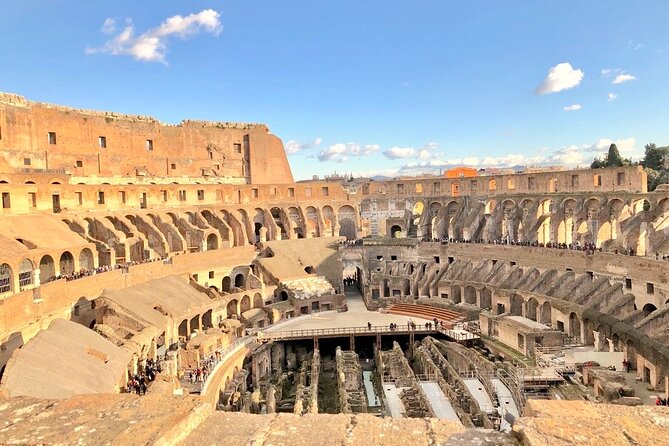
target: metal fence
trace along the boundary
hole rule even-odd
[[[289,339],[299,339],[323,337],[332,337],[356,335],[397,334],[405,334],[416,333],[425,334],[436,333],[439,331],[434,328],[428,328],[422,325],[417,325],[415,328],[402,325],[398,325],[397,327],[392,329],[386,325],[381,326],[328,328],[318,329],[309,329],[271,332],[269,333],[260,331],[256,334],[259,342]]]

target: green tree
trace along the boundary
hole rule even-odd
[[[625,164],[621,156],[615,143],[612,143],[609,148],[608,153],[606,159],[606,167],[621,167]]]
[[[605,160],[603,160],[598,157],[596,157],[593,161],[591,165],[591,169],[597,169],[607,167],[606,164]]]
[[[653,143],[645,144],[645,155],[641,162],[647,174],[648,182],[648,190],[651,191],[655,190],[659,185],[669,183],[669,147],[657,147],[657,145]]]
[[[653,142],[645,145],[645,154],[641,164],[646,168],[656,170],[665,170],[669,169],[669,147],[658,147]]]

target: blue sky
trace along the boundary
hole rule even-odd
[[[171,124],[186,119],[263,122],[285,142],[296,180],[336,171],[357,174],[413,174],[466,164],[478,167],[524,164],[586,164],[615,140],[624,156],[640,157],[645,143],[669,144],[669,7],[668,1],[454,1],[446,0],[324,1],[283,0],[70,2],[63,0],[3,0],[0,22],[0,90],[22,94],[30,99],[87,108],[151,115]]]

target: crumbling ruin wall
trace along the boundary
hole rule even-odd
[[[508,387],[517,406],[522,409],[525,402],[525,398],[516,380],[511,378],[517,374],[513,366],[509,364],[503,364],[499,367],[479,354],[474,349],[469,349],[458,343],[443,341],[433,341],[436,346],[447,359],[452,364],[460,371],[468,370],[477,372],[486,389],[491,396],[495,394],[495,389],[490,380],[493,377],[499,378]]]
[[[383,381],[393,382],[398,388],[402,387],[406,388],[399,395],[401,401],[405,409],[405,415],[408,417],[434,417],[433,413],[426,397],[421,389],[410,365],[399,344],[395,340],[392,350],[379,352],[382,359],[380,371]]]
[[[310,361],[303,361],[298,380],[296,391],[296,396],[295,400],[294,413],[300,415],[307,413],[318,414],[318,384],[320,369],[320,354],[316,348]]]
[[[461,406],[462,405],[455,403],[459,401],[459,396],[451,386],[445,380],[441,370],[433,360],[427,347],[421,344],[414,350],[415,360],[420,371],[434,379],[449,400],[454,403],[452,405],[458,417],[466,428],[474,428],[475,426],[472,421],[469,413],[464,410]]]
[[[342,351],[340,347],[336,348],[336,364],[338,388],[340,408],[340,413],[348,414],[353,413],[366,413],[368,408],[365,393],[362,387],[362,370],[359,363],[358,356],[354,351]]]
[[[423,345],[426,349],[426,351],[442,374],[447,384],[454,390],[454,394],[446,394],[450,397],[452,397],[451,401],[456,403],[469,416],[476,427],[492,428],[493,424],[486,414],[480,410],[480,407],[465,385],[457,370],[449,363],[437,347],[436,342],[430,337],[423,339]]]

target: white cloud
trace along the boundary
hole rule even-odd
[[[583,107],[579,104],[572,104],[574,105],[566,106],[563,109],[563,110],[568,111],[576,111],[581,109]]]
[[[129,21],[120,33],[109,40],[101,47],[93,48],[86,48],[85,53],[90,54],[101,53],[115,55],[129,55],[135,59],[150,62],[158,62],[166,64],[165,54],[166,56],[168,38],[173,36],[184,39],[201,32],[207,32],[218,36],[222,30],[220,19],[220,13],[212,9],[207,9],[186,16],[176,15],[168,18],[157,27],[148,30],[136,37],[133,23]],[[113,34],[116,30],[115,19],[107,18],[103,24],[102,31],[107,34]]]
[[[550,69],[548,75],[540,86],[536,90],[536,94],[548,94],[558,92],[578,86],[584,77],[584,72],[579,69],[574,69],[570,63],[560,63]]]
[[[616,85],[621,84],[627,82],[636,80],[636,77],[632,75],[624,73],[621,73],[616,76],[612,83],[612,84]]]
[[[391,159],[408,158],[416,156],[416,149],[409,147],[404,148],[398,147],[393,147],[384,151],[383,153],[387,158]]]
[[[594,152],[607,153],[609,146],[614,142],[618,148],[620,152],[631,152],[635,151],[636,139],[633,137],[623,139],[615,140],[604,138],[600,139],[593,144],[589,146],[584,146],[588,152]]]
[[[286,142],[285,147],[285,151],[288,155],[292,155],[306,150],[320,146],[322,142],[322,138],[315,138],[312,142],[302,143],[296,140],[290,140]]]
[[[604,77],[606,77],[610,75],[614,70],[609,68],[606,68],[601,70],[601,75]]]
[[[575,165],[584,163],[593,158],[591,154],[586,155],[585,150],[575,145],[570,145],[562,148],[552,154],[543,161],[542,164],[558,164]]]
[[[356,157],[367,156],[377,152],[380,150],[380,146],[376,144],[371,144],[362,146],[356,143],[350,143],[346,144],[338,143],[321,150],[317,157],[320,162],[327,161],[343,162],[348,160],[351,157]]]
[[[438,143],[430,142],[421,148],[407,147],[392,147],[384,151],[383,154],[386,158],[391,159],[411,158],[428,159],[434,156],[433,150],[438,147]]]
[[[607,98],[608,101],[611,102],[616,100],[618,96],[618,95],[614,93],[608,93]]]
[[[116,24],[115,19],[111,18],[107,18],[104,22],[102,27],[101,30],[103,33],[110,34],[114,33],[116,30]]]
[[[520,154],[509,154],[497,157],[477,157],[449,158],[441,160],[417,161],[407,163],[399,169],[398,173],[410,175],[437,173],[441,170],[463,165],[478,168],[508,168],[518,166],[541,166],[564,165],[572,166],[581,165],[589,165],[595,157],[605,155],[608,151],[610,144],[615,143],[622,154],[628,157],[638,157],[642,155],[636,147],[636,139],[632,137],[623,139],[614,140],[602,138],[591,144],[569,145],[553,151],[544,147],[534,152],[541,155],[527,156]]]

